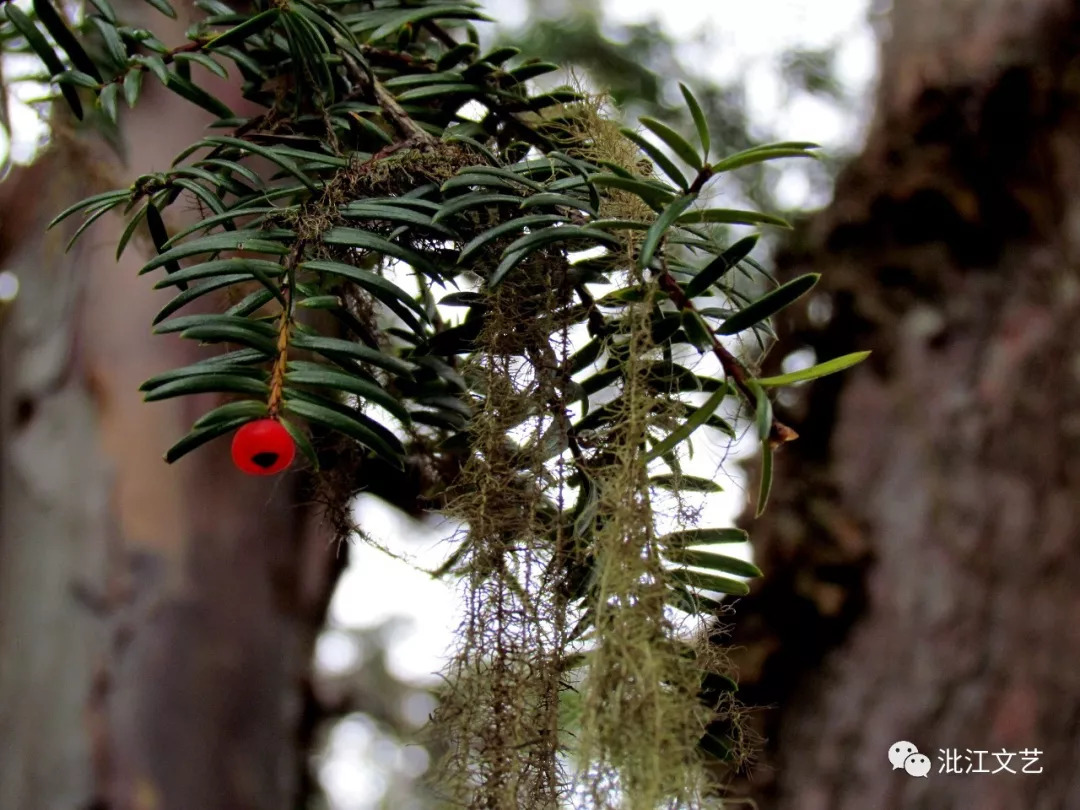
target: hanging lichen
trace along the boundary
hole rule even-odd
[[[484,298],[488,319],[477,340],[477,350],[465,373],[476,378],[480,399],[470,427],[473,454],[463,470],[448,513],[465,522],[463,570],[467,589],[467,617],[460,631],[461,647],[448,675],[449,688],[438,712],[452,752],[444,765],[455,797],[470,807],[554,808],[562,785],[558,767],[558,710],[567,607],[552,578],[552,552],[562,539],[557,504],[549,501],[552,478],[545,464],[545,427],[559,395],[546,365],[550,335],[558,333],[561,307],[556,293],[535,294],[535,290],[550,290],[551,268],[539,259],[521,273],[539,280],[531,292],[519,284],[505,284]]]

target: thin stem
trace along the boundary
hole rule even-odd
[[[408,143],[420,145],[433,145],[438,142],[436,138],[421,128],[404,110],[389,91],[368,71],[363,69],[346,53],[342,53],[342,58],[360,89],[364,94],[381,108],[399,135]]]
[[[295,283],[295,271],[306,242],[300,238],[294,245],[287,260],[287,279],[282,288],[282,294],[285,300],[279,321],[276,349],[277,354],[271,374],[270,391],[268,402],[268,413],[271,418],[277,417],[283,396],[285,375],[287,371],[289,343],[292,323],[293,290]]]
[[[427,20],[422,24],[424,28],[450,50],[458,46],[459,43],[454,39],[454,37],[437,23],[431,20]]]
[[[166,64],[172,64],[178,54],[202,51],[213,39],[202,41],[193,41],[171,49],[164,54],[155,54]],[[99,91],[108,85],[122,82],[131,68],[137,68],[144,72],[149,70],[148,64],[144,63],[131,64],[114,78],[104,82],[98,87]],[[1,4],[11,0],[0,0]]]
[[[741,362],[727,350],[716,336],[710,331],[712,342],[712,351],[719,361],[725,373],[748,402],[753,405],[756,401],[756,395],[750,386],[751,374]],[[698,313],[691,299],[687,297],[678,283],[665,268],[658,278],[659,287],[665,291],[680,310]],[[798,438],[797,432],[774,417],[770,431],[770,442],[774,447]]]

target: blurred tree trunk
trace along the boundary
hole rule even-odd
[[[823,270],[822,291],[787,328],[789,338],[813,347],[821,359],[860,349],[874,349],[872,361],[857,370],[816,382],[782,413],[803,437],[779,452],[774,502],[752,529],[766,579],[737,609],[735,636],[747,703],[764,707],[754,719],[768,741],[750,780],[734,791],[755,796],[763,810],[1080,808],[1075,762],[1080,737],[1080,512],[1080,87],[1080,5],[1066,0],[894,0],[883,47],[877,114],[862,155],[840,175],[832,205],[813,220],[784,263],[789,274]],[[1011,773],[941,773],[943,749],[983,751],[983,768],[1000,768],[993,752],[1012,751]],[[929,778],[917,779],[889,765],[886,751],[898,739],[912,742],[933,761]],[[1039,760],[1023,773],[1022,749],[1039,749]]]
[[[123,168],[75,137],[60,137],[49,155],[0,184],[0,268],[17,273],[22,288],[15,302],[0,306],[0,742],[0,807],[25,810],[279,810],[302,805],[310,729],[305,717],[312,649],[344,557],[311,509],[306,477],[295,473],[267,480],[246,477],[232,468],[225,438],[169,467],[160,456],[211,403],[188,398],[144,405],[137,389],[142,379],[192,360],[199,351],[188,342],[149,335],[152,316],[171,296],[136,275],[148,247],[136,239],[118,265],[113,255],[122,224],[119,217],[100,221],[69,255],[62,251],[70,232],[43,234],[46,223],[62,208],[90,193],[127,184],[138,174],[167,166],[177,152],[198,138],[206,122],[160,88],[152,88],[125,119],[130,161]]]

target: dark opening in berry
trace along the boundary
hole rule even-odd
[[[266,469],[270,468],[275,464],[279,457],[278,453],[266,452],[256,453],[252,458],[252,461],[261,468]]]
[[[247,423],[238,430],[233,439],[232,446],[232,457],[235,465],[243,472],[254,475],[271,475],[286,469],[291,463],[295,454],[295,444],[288,432],[276,419],[266,418]]]

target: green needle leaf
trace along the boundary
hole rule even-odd
[[[764,389],[755,380],[751,380],[749,385],[756,395],[755,412],[755,421],[759,439],[766,441],[771,433],[773,414],[772,405]]]
[[[716,333],[723,335],[732,335],[751,327],[783,309],[805,294],[815,286],[821,275],[813,273],[801,276],[785,284],[779,288],[756,300],[723,322]]]
[[[251,277],[248,273],[235,274],[215,277],[207,283],[191,287],[186,284],[178,285],[183,291],[176,296],[155,315],[152,324],[156,325],[173,313],[200,297],[212,292],[237,283],[250,281]]]
[[[444,19],[454,19],[484,21],[492,21],[489,17],[465,5],[455,6],[430,6],[423,8],[410,10],[394,15],[387,21],[373,31],[368,37],[370,41],[381,39],[395,33],[404,26],[417,24],[427,20]]]
[[[375,272],[342,263],[318,260],[306,262],[300,265],[300,269],[309,270],[336,275],[350,279],[395,312],[416,332],[422,332],[423,328],[413,313],[425,322],[429,319],[423,307],[404,291],[392,282]]]
[[[456,261],[460,264],[468,259],[479,249],[495,239],[525,228],[532,228],[539,225],[547,226],[557,222],[565,222],[566,218],[560,215],[533,215],[508,220],[478,235],[463,247]]]
[[[693,119],[702,148],[704,159],[707,160],[710,149],[710,134],[708,124],[705,116],[700,105],[688,87],[684,84],[680,83],[680,89]]]
[[[235,114],[230,108],[217,98],[177,73],[168,72],[166,86],[176,94],[196,105],[222,118],[232,118]]]
[[[151,260],[140,270],[140,274],[144,274],[178,259],[187,258],[194,255],[224,251],[241,250],[278,255],[285,255],[290,248],[278,242],[268,240],[268,236],[291,238],[293,233],[286,231],[249,231],[245,230],[211,234],[173,247]]]
[[[250,37],[263,31],[275,22],[280,13],[278,7],[273,7],[251,17],[244,22],[224,32],[208,42],[205,47],[208,51],[245,42]]]
[[[405,424],[410,424],[409,414],[400,401],[382,388],[348,373],[315,363],[295,361],[289,363],[290,370],[285,376],[287,382],[299,385],[307,385],[328,388],[335,391],[343,391],[355,394],[383,408]]]
[[[64,20],[47,0],[33,0],[33,8],[39,19],[61,48],[70,58],[75,68],[93,77],[98,83],[102,83],[102,77],[95,64],[83,48]]]
[[[695,170],[700,171],[704,166],[704,162],[699,154],[683,136],[664,123],[650,117],[645,116],[640,118],[641,123],[656,135],[676,153],[681,159]]]
[[[600,188],[613,188],[634,193],[655,210],[659,211],[676,196],[677,192],[666,185],[656,182],[635,179],[614,174],[598,174],[589,176],[588,180],[591,185]]]
[[[103,192],[84,199],[67,208],[59,214],[48,224],[47,229],[50,229],[73,214],[84,209],[92,208],[98,205],[107,205],[114,207],[128,200],[131,194],[128,189]],[[9,11],[15,7],[9,6]]]
[[[216,422],[203,428],[193,430],[182,439],[171,447],[164,455],[164,460],[168,463],[173,463],[185,455],[212,440],[237,429],[251,420],[246,417],[237,417],[230,420]]]
[[[254,400],[243,400],[224,404],[208,412],[198,419],[193,426],[196,430],[225,422],[232,422],[238,419],[244,419],[249,421],[267,416],[267,406],[265,402]]]
[[[438,275],[438,270],[423,255],[409,248],[394,243],[385,238],[369,232],[345,227],[333,227],[323,235],[323,243],[371,251],[398,259],[429,275]],[[320,269],[315,264],[328,265],[332,263],[321,263],[309,262],[306,266]],[[344,270],[329,270],[324,267],[323,272],[333,272],[344,275]]]
[[[655,476],[649,479],[650,485],[678,492],[700,492],[713,493],[722,492],[723,488],[713,480],[686,475],[672,475],[668,474]]]
[[[262,335],[240,324],[216,324],[192,327],[180,333],[181,338],[196,340],[209,343],[222,342],[248,346],[257,350],[269,356],[274,354],[276,345],[274,339]]]
[[[764,511],[770,496],[773,478],[773,450],[770,441],[766,440],[761,443],[762,452],[761,461],[761,473],[757,506],[755,517],[759,517]]]
[[[384,369],[392,373],[407,377],[411,375],[412,367],[400,359],[351,341],[314,335],[297,334],[293,336],[291,343],[295,348],[314,351],[329,357],[341,354]]]
[[[8,3],[4,8],[7,18],[21,35],[26,39],[29,47],[42,59],[51,76],[57,76],[65,71],[65,66],[44,37],[27,15],[12,3]],[[75,88],[68,84],[61,83],[59,87],[61,92],[76,118],[82,121],[83,115],[83,109]]]
[[[690,549],[673,549],[665,552],[665,556],[671,561],[690,567],[705,568],[745,577],[759,577],[763,574],[758,567],[751,562],[742,559],[714,553],[715,552]]]
[[[498,285],[510,270],[514,268],[529,255],[539,249],[557,243],[581,240],[601,243],[616,248],[622,247],[622,241],[602,231],[585,227],[564,225],[543,228],[521,237],[507,247],[503,254],[504,259],[488,279],[488,287],[492,288]]]
[[[659,166],[670,179],[678,186],[685,191],[689,188],[689,182],[684,174],[677,166],[663,151],[631,129],[624,128],[619,131],[623,136],[630,140],[645,152],[655,164]]]
[[[188,377],[169,382],[153,388],[145,393],[144,398],[147,402],[156,401],[179,396],[202,393],[235,393],[252,395],[258,397],[266,397],[270,389],[265,382],[247,377],[220,372]]]
[[[806,150],[812,148],[818,148],[816,144],[799,144],[792,146],[785,144],[777,144],[756,147],[742,151],[719,161],[711,167],[715,174],[766,161],[789,157],[818,158],[815,154]]]
[[[306,432],[290,420],[283,418],[279,418],[280,423],[290,435],[297,447],[307,460],[311,466],[314,472],[318,472],[320,468],[317,454]]]
[[[769,225],[786,228],[791,228],[790,224],[782,218],[767,214],[758,212],[730,209],[700,209],[684,213],[678,220],[678,225],[689,224],[712,223],[722,224]]]
[[[706,423],[709,418],[727,395],[727,390],[725,386],[714,392],[703,405],[695,410],[687,419],[685,423],[649,450],[645,457],[647,462],[666,454],[691,435],[697,428]]]
[[[175,11],[167,0],[146,0],[147,3],[160,12],[173,19],[178,18]]]
[[[845,355],[802,370],[772,377],[760,378],[755,381],[760,385],[766,387],[782,386],[815,379],[847,369],[865,360],[872,353],[868,351],[862,351]]]
[[[167,229],[158,209],[152,202],[148,202],[145,213],[148,230],[159,255],[165,251],[165,246],[169,240]],[[179,272],[180,266],[177,261],[168,261],[164,266],[167,274],[173,274]],[[177,285],[181,291],[187,290],[187,284],[180,281]]]
[[[130,109],[134,107],[138,99],[141,89],[143,71],[138,69],[131,69],[125,76],[123,83],[123,88],[125,100]]]
[[[677,198],[666,208],[649,229],[645,236],[640,249],[637,262],[640,268],[648,267],[659,244],[668,231],[678,220],[683,213],[697,198],[697,193],[690,193]]]
[[[751,235],[735,243],[698,272],[685,288],[684,292],[688,298],[693,298],[704,293],[740,261],[750,254],[759,239],[758,235]]]
[[[734,528],[703,528],[701,529],[691,529],[673,533],[665,536],[660,541],[661,547],[666,549],[691,547],[690,546],[749,542],[749,535],[745,530]]]
[[[349,436],[370,449],[397,469],[404,469],[404,463],[401,455],[393,450],[378,434],[365,424],[334,409],[298,398],[286,396],[284,411]]]
[[[749,586],[743,582],[725,577],[683,569],[675,569],[671,571],[671,576],[688,586],[699,589],[720,593],[738,596],[749,594]]]

